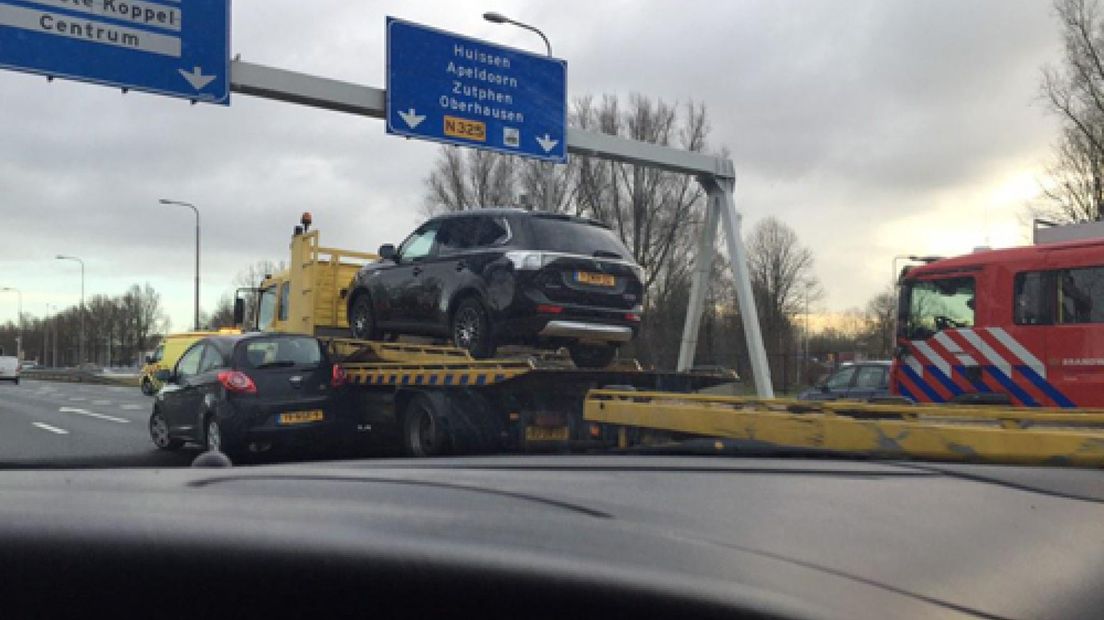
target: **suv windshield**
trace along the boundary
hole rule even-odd
[[[610,229],[583,221],[551,216],[538,215],[529,218],[536,249],[550,251],[631,260],[633,256]]]

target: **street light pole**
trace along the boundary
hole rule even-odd
[[[193,210],[196,219],[195,234],[195,280],[194,303],[194,331],[200,330],[200,222],[200,216],[198,208],[194,205],[190,203],[162,198],[159,200],[160,204],[184,206]]]
[[[58,254],[55,259],[62,260],[71,260],[79,262],[81,267],[81,291],[79,313],[80,330],[79,343],[79,357],[77,365],[84,363],[85,349],[85,327],[84,314],[85,278],[85,265],[82,259],[77,257],[62,255]]]
[[[11,287],[0,288],[0,292],[15,292],[17,295],[17,307],[18,329],[18,335],[16,345],[16,355],[17,359],[22,360],[23,358],[22,348],[23,344],[23,328],[22,305],[22,295],[19,289]]]
[[[491,23],[502,24],[508,24],[532,31],[539,35],[545,43],[547,56],[551,59],[552,53],[550,42],[543,32],[534,26],[514,20],[496,12],[487,12],[483,14],[483,18]],[[551,196],[553,184],[554,165],[550,162],[543,162],[544,170],[544,211],[551,211]]]

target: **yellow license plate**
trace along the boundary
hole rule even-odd
[[[444,118],[444,132],[447,136],[479,142],[486,142],[486,124],[482,122],[469,120],[461,118],[446,115]]]
[[[278,423],[282,425],[288,425],[308,423],[321,421],[325,418],[322,410],[310,410],[308,411],[300,411],[283,413],[278,416]]]
[[[576,272],[576,280],[579,282],[592,285],[607,287],[611,287],[615,286],[615,278],[613,275],[580,271]]]
[[[561,427],[544,427],[528,426],[525,430],[525,435],[526,441],[567,441],[569,438],[569,428],[565,426]]]

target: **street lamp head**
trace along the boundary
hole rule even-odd
[[[482,17],[489,22],[501,24],[502,23],[506,23],[510,21],[508,18],[501,14],[496,12],[485,12]]]
[[[54,258],[61,260],[70,259],[71,257],[59,254]]]

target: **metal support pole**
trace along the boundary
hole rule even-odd
[[[710,187],[710,194],[716,192],[725,233],[727,248],[736,287],[737,299],[744,329],[757,395],[763,398],[774,398],[769,365],[763,341],[749,274],[746,251],[740,232],[741,216],[736,210],[733,198],[734,180],[720,179],[715,181],[715,189]]]
[[[719,219],[720,205],[715,195],[709,195],[706,212],[706,220],[703,225],[699,239],[687,313],[680,348],[677,366],[678,372],[685,372],[692,367],[696,350],[704,301],[715,252],[715,241],[717,226]]]

